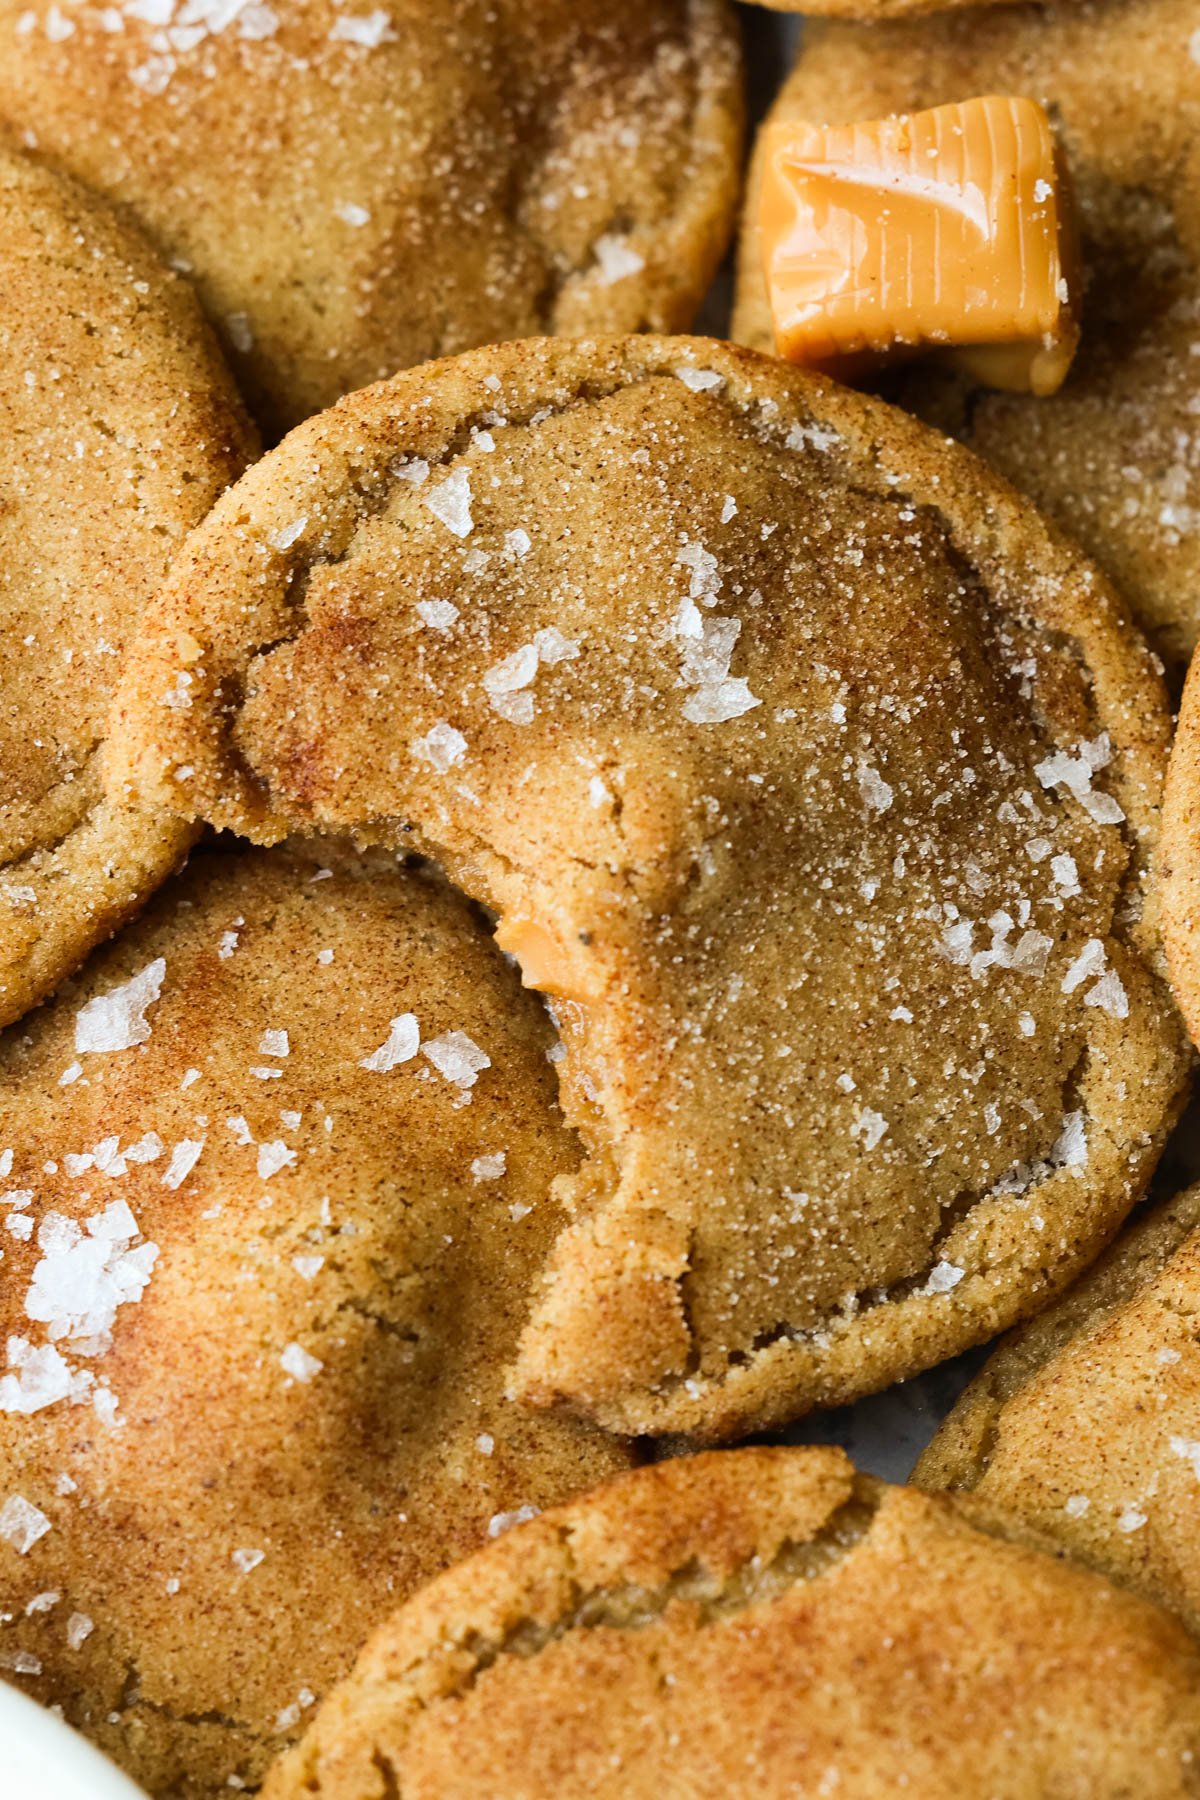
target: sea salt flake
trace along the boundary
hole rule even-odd
[[[276,1057],[287,1057],[290,1052],[289,1036],[287,1030],[268,1029],[263,1032],[258,1045],[258,1050],[260,1054]]]
[[[1085,1006],[1098,1008],[1119,1021],[1129,1016],[1129,1004],[1126,990],[1116,970],[1110,968],[1085,996],[1084,1001]]]
[[[922,1290],[925,1295],[934,1295],[949,1292],[961,1282],[965,1273],[964,1269],[946,1260],[941,1260],[932,1269]]]
[[[1111,761],[1111,743],[1105,732],[1094,740],[1086,741],[1078,746],[1078,755],[1073,757],[1060,750],[1036,765],[1034,771],[1041,785],[1049,791],[1059,786],[1069,792],[1095,822],[1101,824],[1118,824],[1125,819],[1124,811],[1111,795],[1092,790],[1092,775]]]
[[[641,272],[645,267],[645,260],[625,239],[611,233],[602,235],[596,242],[594,248],[595,259],[600,271],[601,285],[608,287]]]
[[[226,314],[224,321],[228,336],[235,350],[242,354],[247,354],[253,350],[255,342],[248,315],[239,311]]]
[[[242,1548],[234,1551],[231,1559],[240,1572],[248,1573],[261,1564],[265,1557],[265,1552],[259,1549],[249,1548]]]
[[[416,1055],[420,1047],[420,1032],[416,1016],[410,1012],[398,1016],[390,1022],[389,1035],[380,1047],[359,1062],[359,1066],[371,1072],[385,1073],[402,1063],[409,1061]]]
[[[0,1509],[0,1537],[13,1546],[20,1555],[26,1555],[40,1539],[51,1530],[51,1521],[46,1515],[19,1494],[11,1494]]]
[[[293,1341],[286,1345],[280,1356],[280,1363],[286,1373],[294,1379],[301,1382],[308,1382],[324,1367],[323,1361],[309,1353],[297,1342]]]
[[[308,524],[307,515],[302,515],[286,526],[270,534],[268,540],[272,547],[280,551],[288,550],[300,537]]]
[[[165,959],[157,958],[126,982],[104,994],[89,1000],[76,1015],[74,1045],[77,1053],[105,1053],[129,1049],[149,1039],[152,1028],[144,1016],[147,1009],[158,1001],[166,969]]]
[[[387,12],[377,9],[366,15],[358,16],[341,15],[335,21],[328,34],[331,41],[344,41],[366,48],[374,48],[385,42],[394,41],[396,36]]]
[[[47,1613],[55,1607],[61,1599],[61,1592],[57,1590],[48,1590],[34,1596],[26,1605],[24,1609],[26,1616],[38,1615]]]
[[[421,497],[424,505],[453,535],[461,539],[469,535],[473,531],[471,475],[467,467],[458,467]]]
[[[1061,992],[1070,995],[1085,981],[1102,974],[1106,968],[1107,958],[1105,946],[1101,940],[1093,938],[1088,941],[1066,971],[1061,984]]]
[[[443,1078],[465,1090],[474,1087],[480,1072],[491,1066],[491,1059],[468,1035],[460,1031],[452,1031],[424,1044],[421,1052]]]
[[[857,780],[863,800],[873,811],[882,813],[892,806],[894,798],[894,789],[884,780],[876,769],[865,762],[859,762],[857,770]]]
[[[691,391],[696,392],[713,390],[724,386],[725,378],[716,371],[683,365],[673,371],[676,377]]]
[[[1064,1505],[1063,1509],[1069,1518],[1076,1519],[1081,1518],[1086,1515],[1090,1508],[1090,1500],[1088,1496],[1080,1494],[1069,1496]]]
[[[850,1138],[861,1138],[865,1150],[872,1151],[878,1144],[889,1129],[888,1121],[877,1111],[869,1108],[860,1111],[850,1129]]]
[[[759,706],[762,701],[753,695],[745,679],[731,677],[717,683],[701,687],[686,699],[682,708],[683,717],[695,724],[715,724],[734,719]]]
[[[1168,1441],[1172,1453],[1190,1462],[1195,1479],[1200,1483],[1200,1440],[1194,1440],[1179,1436],[1172,1436]]]
[[[471,1164],[471,1173],[476,1183],[497,1180],[506,1173],[506,1151],[477,1157]]]
[[[286,1167],[295,1164],[297,1157],[296,1151],[287,1146],[280,1138],[259,1144],[256,1167],[259,1179],[266,1181]]]
[[[516,1526],[529,1521],[538,1516],[538,1508],[525,1504],[512,1511],[498,1513],[492,1516],[488,1524],[487,1533],[489,1539],[496,1538]]]
[[[416,602],[415,610],[425,625],[440,632],[447,632],[459,617],[459,608],[449,600],[430,600]]]
[[[1130,1534],[1142,1528],[1147,1523],[1147,1514],[1135,1505],[1130,1504],[1117,1519],[1117,1527],[1123,1533]]]
[[[532,547],[532,541],[527,531],[519,527],[506,533],[503,540],[506,551],[517,560],[521,560],[528,555]]]
[[[485,673],[482,678],[482,684],[489,695],[506,695],[526,687],[536,677],[539,661],[539,652],[533,643],[521,647]]]
[[[191,1172],[199,1158],[205,1143],[204,1137],[194,1140],[185,1138],[173,1147],[168,1166],[162,1177],[162,1185],[176,1190]]]
[[[1081,1170],[1086,1166],[1088,1158],[1086,1130],[1084,1113],[1080,1110],[1065,1114],[1062,1128],[1050,1151],[1050,1159],[1053,1166]]]
[[[352,228],[358,229],[367,225],[371,217],[369,210],[353,202],[340,202],[335,205],[334,211],[341,220]]]
[[[305,1255],[301,1254],[292,1257],[292,1265],[305,1281],[312,1281],[324,1265],[326,1258],[320,1254]]]
[[[446,722],[442,721],[434,725],[424,737],[413,741],[410,747],[411,754],[417,760],[427,762],[437,773],[445,773],[462,762],[467,748],[467,740],[461,733]]]
[[[28,1339],[11,1335],[7,1344],[8,1373],[0,1378],[0,1412],[31,1414],[65,1399],[82,1399],[92,1380],[90,1373],[74,1371],[54,1345],[33,1346]]]
[[[91,1617],[81,1612],[74,1612],[68,1618],[66,1632],[68,1648],[73,1651],[77,1651],[94,1629],[94,1623]]]
[[[554,666],[561,662],[576,659],[580,652],[580,640],[570,638],[554,627],[547,627],[535,632],[533,640],[533,646],[541,663],[548,666]]]

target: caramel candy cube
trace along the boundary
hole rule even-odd
[[[789,122],[768,128],[761,205],[766,272],[780,356],[847,375],[893,354],[928,346],[946,350],[988,385],[1043,394],[1055,392],[1067,373],[1078,339],[1071,206],[1051,126],[1044,109],[1026,98],[991,96],[906,116],[846,125]]]

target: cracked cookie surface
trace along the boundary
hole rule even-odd
[[[729,238],[739,181],[742,103],[738,29],[725,0],[391,0],[353,10],[332,0],[274,0],[274,5],[82,0],[65,11],[52,0],[0,0],[0,115],[16,129],[35,127],[39,154],[126,206],[167,257],[189,273],[263,427],[274,434],[353,389],[414,364],[499,338],[606,330],[676,330],[690,326]]]
[[[727,1435],[855,1396],[949,1355],[1043,1303],[1104,1244],[1139,1192],[1175,1110],[1186,1061],[1140,909],[1170,719],[1146,652],[1123,626],[1102,578],[972,458],[891,409],[754,356],[697,339],[510,345],[409,373],[308,422],[250,474],[193,538],[141,635],[114,713],[114,787],[264,839],[316,825],[424,848],[500,916],[499,941],[554,1003],[564,1039],[563,1103],[589,1149],[518,1369],[527,1398],[569,1401],[622,1428]]]
[[[153,1794],[202,1800],[256,1783],[324,1689],[347,1670],[368,1629],[418,1584],[511,1522],[629,1465],[624,1446],[574,1422],[530,1415],[505,1397],[503,1375],[528,1307],[530,1287],[560,1220],[549,1189],[581,1154],[557,1112],[550,1028],[462,897],[395,859],[321,840],[268,851],[205,849],[55,1003],[0,1040],[0,1162],[5,1245],[0,1308],[0,1672],[95,1740]]]
[[[875,29],[843,25],[813,28],[771,116],[844,122],[924,109],[985,94],[1023,94],[1047,106],[1063,146],[1078,207],[1084,270],[1081,346],[1064,387],[1049,399],[994,393],[923,363],[889,381],[888,391],[899,403],[962,437],[1074,537],[1106,569],[1168,660],[1185,663],[1200,636],[1200,467],[1200,361],[1194,353],[1200,319],[1200,65],[1191,49],[1198,20],[1190,0],[1061,0],[1060,5],[999,7]],[[744,223],[734,337],[757,348],[770,349],[772,336],[757,226],[757,178],[752,173]]]
[[[160,882],[184,852],[191,834],[158,815],[107,803],[98,774],[107,712],[124,644],[180,544],[254,452],[253,434],[191,294],[103,204],[0,145],[0,647],[3,653],[4,703],[0,721],[0,1024],[13,1020],[41,999]]]
[[[968,1502],[938,1499],[857,1476],[841,1451],[765,1449],[706,1454],[641,1471],[549,1514],[433,1582],[374,1634],[350,1678],[331,1694],[302,1742],[270,1774],[265,1800],[366,1800],[366,1795],[479,1800],[501,1793],[536,1800],[562,1795],[718,1797],[746,1792],[799,1800],[843,1792],[860,1800],[895,1795],[898,1782],[933,1800],[1126,1800],[1196,1794],[1200,1656],[1178,1624],[1156,1608],[1054,1558],[1034,1539]]]
[[[1200,1357],[1195,1330],[1200,1307],[1200,1188],[1194,1187],[1140,1218],[1105,1257],[1055,1305],[1001,1347],[968,1387],[917,1465],[913,1478],[926,1487],[971,1490],[1058,1542],[1070,1555],[1177,1612],[1192,1633],[1200,1636]]]

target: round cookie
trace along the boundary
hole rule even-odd
[[[580,1157],[556,1110],[550,1027],[459,895],[391,858],[323,841],[274,851],[202,850],[134,926],[90,962],[77,985],[0,1043],[0,1133],[5,1247],[0,1317],[8,1364],[0,1379],[0,1665],[5,1677],[64,1714],[154,1794],[205,1798],[255,1784],[325,1687],[347,1670],[368,1628],[432,1573],[528,1513],[629,1465],[625,1448],[580,1425],[525,1413],[505,1396],[503,1375],[559,1215],[549,1189]]]
[[[251,472],[192,539],[142,632],[114,711],[114,787],[264,839],[320,824],[427,849],[500,917],[499,942],[555,1001],[566,1044],[563,1103],[589,1149],[518,1371],[527,1398],[570,1401],[625,1429],[731,1435],[857,1395],[940,1360],[1044,1302],[1103,1246],[1141,1189],[1174,1114],[1186,1063],[1141,906],[1170,719],[1147,652],[1122,626],[1105,581],[974,459],[892,409],[768,360],[700,340],[648,338],[494,348],[397,378],[311,421]]]
[[[994,393],[921,362],[888,387],[899,402],[962,437],[1075,537],[1115,581],[1164,655],[1172,662],[1186,661],[1200,634],[1200,361],[1194,352],[1200,333],[1200,64],[1190,50],[1198,20],[1190,0],[1064,0],[1057,6],[1007,6],[881,29],[837,25],[812,29],[771,118],[872,119],[994,93],[1024,94],[1046,105],[1060,134],[1078,201],[1085,277],[1082,343],[1064,387],[1051,398]],[[773,345],[757,225],[757,179],[751,174],[733,336],[764,350]]]
[[[900,1788],[938,1800],[1110,1800],[1193,1794],[1200,1741],[1200,1654],[1177,1624],[1156,1608],[1046,1554],[1037,1540],[969,1503],[936,1499],[857,1475],[840,1450],[753,1449],[669,1462],[620,1479],[524,1528],[431,1583],[382,1626],[300,1743],[270,1774],[263,1800],[358,1800],[367,1793],[480,1800],[500,1793],[545,1800],[568,1791],[624,1800],[667,1794],[698,1800],[751,1791],[767,1800],[815,1800],[830,1793],[891,1800]]]
[[[1200,1043],[1200,669],[1194,661],[1184,688],[1170,760],[1163,808],[1162,928],[1174,993],[1194,1043]]]
[[[727,242],[738,192],[742,112],[738,34],[727,0],[395,0],[354,6],[342,0],[160,0],[83,0],[65,12],[52,0],[0,0],[0,117],[33,130],[40,154],[123,203],[173,263],[189,272],[259,418],[274,435],[346,392],[431,358],[500,338],[600,330],[678,329],[690,325]]]
[[[145,245],[100,203],[0,146],[0,637],[4,675],[0,728],[0,1025],[16,1018],[41,999],[164,878],[192,836],[160,815],[105,801],[99,771],[107,712],[123,646],[184,537],[253,455],[256,446],[229,377],[185,284],[161,268]]]
[[[1200,1635],[1200,1350],[1195,1337],[1195,1316],[1200,1307],[1200,1188],[1193,1187],[1143,1217],[1063,1299],[1001,1347],[967,1389],[918,1463],[913,1478],[926,1487],[970,1490],[1058,1542],[1070,1555],[1177,1612],[1193,1635]]]

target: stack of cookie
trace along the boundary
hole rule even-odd
[[[1200,32],[1182,0],[1079,0],[812,27],[743,182],[740,25],[724,0],[0,0],[0,671],[0,1244],[0,1669],[164,1800],[608,1796],[1174,1797],[1200,1792],[1200,1189],[1150,1188],[1186,1102],[1200,1012],[1200,674],[1174,731],[1170,694],[1200,633]],[[901,1488],[857,1472],[842,1451],[762,1441],[810,1413],[881,1392],[1011,1328]],[[745,202],[733,343],[676,334],[692,327]]]

